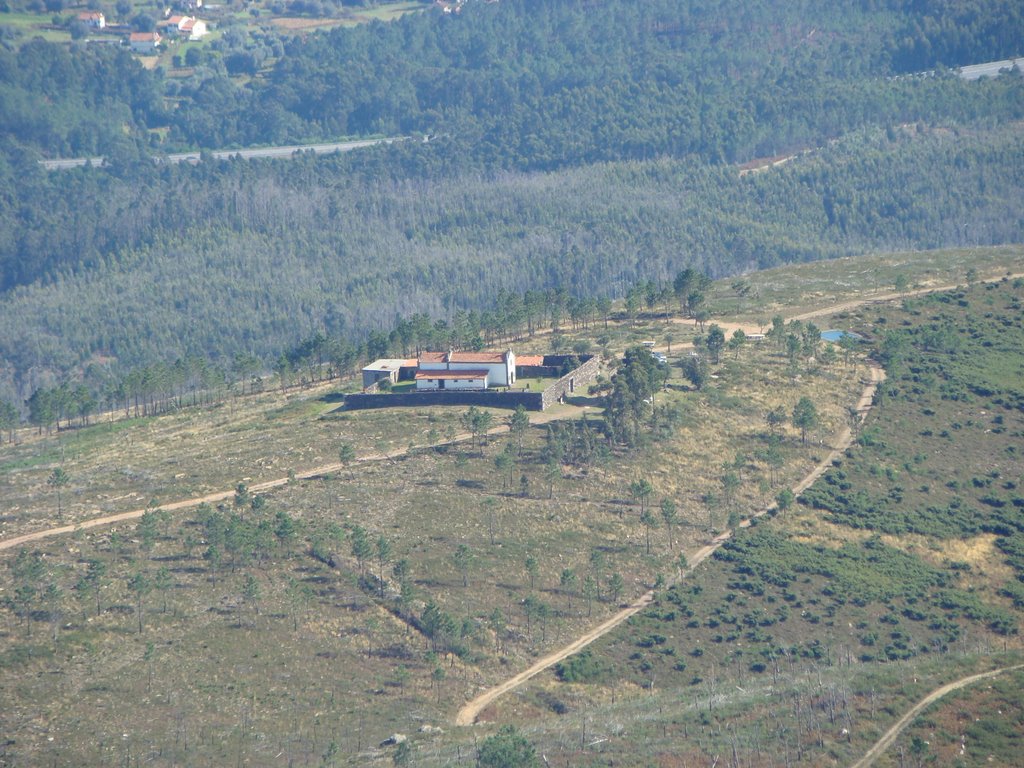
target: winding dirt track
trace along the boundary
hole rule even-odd
[[[50,537],[141,518],[148,509],[136,509],[30,533],[0,541],[0,551],[13,548],[31,542]],[[234,490],[217,492],[203,496],[160,505],[160,510],[173,511],[206,503],[214,503],[233,497]],[[333,464],[303,472],[295,476],[303,479],[342,469],[342,464]],[[251,485],[249,491],[258,492],[281,486],[288,482],[288,477]]]
[[[543,657],[527,669],[498,685],[483,692],[461,708],[455,717],[455,726],[466,726],[474,724],[482,711],[497,699],[526,682],[538,674],[580,650],[611,631],[628,619],[650,605],[654,598],[653,589],[569,644]],[[838,436],[834,448],[792,489],[795,494],[803,492],[832,465],[833,460],[839,458],[852,442],[853,433],[847,426]],[[731,531],[726,531],[693,554],[688,555],[688,568],[673,583],[691,572],[709,557],[732,536]],[[884,377],[884,370],[873,364],[870,368],[871,379],[866,385],[857,404],[857,409],[863,422],[871,406],[875,390]],[[752,517],[759,517],[771,511],[775,504],[755,513]],[[741,522],[740,527],[749,527],[750,519]]]
[[[942,284],[926,286],[903,292],[891,292],[870,295],[795,314],[785,316],[786,321],[805,321],[820,317],[825,317],[849,311],[865,305],[886,303],[911,297],[954,290],[963,284]],[[713,321],[729,336],[736,330],[742,330],[747,334],[764,332],[764,328],[751,323],[732,323],[717,319]],[[1007,279],[1024,278],[1024,272],[1015,272],[999,276],[980,279],[978,283],[995,283]],[[697,320],[684,318],[676,318],[671,322],[696,328]],[[692,342],[674,342],[678,348],[688,348],[693,346]],[[655,349],[663,349],[660,345]]]
[[[819,317],[833,315],[870,304],[886,303],[903,299],[908,297],[917,296],[953,290],[964,285],[960,283],[927,286],[903,292],[892,292],[868,296],[789,316],[786,320],[798,320],[802,321]],[[1006,280],[1012,280],[1024,277],[1024,272],[1013,272],[1007,274],[989,277],[977,280],[978,284],[997,283]]]
[[[920,713],[937,700],[956,690],[963,688],[979,681],[995,677],[1006,672],[1024,668],[1024,664],[1011,666],[969,676],[937,688],[921,700],[898,720],[868,751],[863,757],[851,766],[851,768],[867,768],[873,764],[902,732]]]

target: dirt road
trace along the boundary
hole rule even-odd
[[[143,508],[105,516],[34,532],[9,539],[0,541],[0,551],[17,547],[35,541],[50,537],[141,518],[148,508]],[[162,505],[158,508],[167,511],[173,511],[195,506],[204,503],[216,503],[234,496],[234,490],[219,492]],[[342,464],[332,464],[304,472],[295,476],[301,478],[306,478],[342,469]],[[253,492],[260,492],[288,483],[288,477],[255,484],[248,489]]]
[[[787,317],[787,321],[792,320],[804,321],[818,317],[827,316],[849,311],[865,305],[879,303],[886,303],[912,297],[953,290],[964,284],[949,284],[923,287],[903,292],[893,292],[873,295],[844,302]],[[996,283],[1006,279],[1012,280],[1024,277],[1024,273],[1017,273],[986,278],[978,281],[980,283]]]
[[[494,701],[538,674],[584,648],[648,606],[654,600],[654,591],[649,591],[632,603],[569,644],[545,656],[527,669],[493,688],[489,689],[465,705],[457,714],[455,721],[456,726],[466,726],[474,724],[480,712]],[[725,531],[693,555],[689,562],[688,572],[705,560],[732,535]]]
[[[0,552],[42,539],[141,518],[149,508],[141,508],[42,530],[0,541]],[[232,489],[160,505],[160,510],[173,511],[193,507],[205,503],[213,504],[233,497],[236,492]],[[560,406],[557,414],[550,411],[530,414],[531,424],[541,424],[566,416],[565,410],[583,413],[585,409],[569,406]],[[340,463],[331,463],[302,471],[294,476],[298,479],[307,479],[343,470],[345,466]],[[289,482],[289,478],[285,477],[250,485],[249,492],[257,493],[283,486]],[[358,458],[357,462],[378,461],[395,459],[408,453],[408,447],[384,454],[372,454]],[[474,439],[470,433],[463,433],[455,436],[450,442],[446,441],[436,445],[454,444]],[[493,435],[508,432],[509,426],[502,424],[489,430],[488,434]]]
[[[654,600],[654,591],[649,591],[632,603],[569,644],[543,657],[528,668],[502,683],[482,693],[461,708],[455,717],[455,726],[466,726],[474,724],[482,711],[497,699],[526,682],[538,674],[577,652],[614,629],[649,605]],[[833,460],[839,458],[852,442],[853,432],[846,427],[838,436],[834,448],[792,490],[797,495],[806,489],[832,465]],[[687,556],[688,568],[673,583],[689,574],[732,537],[732,531],[726,531],[695,552]],[[873,364],[870,368],[870,378],[856,404],[862,423],[871,406],[876,388],[884,378],[884,370]],[[775,509],[772,505],[756,513],[751,517],[760,517]],[[750,527],[750,518],[740,523],[740,527]]]
[[[1011,666],[969,676],[937,688],[926,696],[900,718],[868,751],[863,757],[851,766],[851,768],[867,768],[872,765],[919,714],[934,702],[950,693],[979,681],[992,678],[1009,671],[1024,669],[1024,664]]]

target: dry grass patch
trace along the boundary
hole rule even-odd
[[[153,500],[158,504],[229,489],[242,480],[250,485],[283,478],[291,471],[300,472],[338,463],[338,450],[343,441],[355,446],[357,458],[404,450],[443,437],[449,428],[461,433],[456,409],[405,409],[351,413],[338,412],[339,403],[318,393],[273,393],[208,408],[188,408],[161,416],[104,423],[0,448],[0,482],[8,507],[0,531],[4,538],[58,524],[55,496],[46,481],[55,466],[61,465],[72,479],[63,496],[65,523],[138,508]],[[498,424],[506,412],[496,412]]]
[[[186,552],[185,537],[203,533],[186,511],[150,554],[142,552],[135,524],[46,543],[42,548],[62,587],[68,626],[61,629],[56,652],[42,652],[45,642],[28,643],[14,622],[0,635],[0,653],[19,655],[35,643],[40,658],[8,668],[5,683],[75,658],[88,659],[60,688],[44,674],[22,691],[3,730],[23,736],[33,758],[79,762],[92,753],[109,762],[125,759],[118,730],[181,761],[264,763],[283,752],[297,762],[317,762],[335,741],[351,764],[370,764],[387,756],[366,750],[393,731],[415,732],[421,723],[440,722],[481,687],[503,679],[546,651],[578,636],[615,610],[616,605],[647,591],[660,574],[673,577],[679,551],[692,552],[708,542],[706,493],[719,494],[723,464],[741,453],[749,455],[732,506],[741,517],[763,507],[777,491],[803,475],[824,450],[802,445],[791,430],[783,441],[786,464],[774,489],[763,482],[768,468],[756,457],[764,431],[764,412],[777,404],[789,409],[802,394],[817,402],[823,425],[814,436],[827,444],[844,424],[845,408],[857,399],[863,370],[839,368],[807,374],[794,382],[783,359],[769,346],[744,348],[739,361],[726,361],[708,392],[694,393],[684,387],[675,368],[671,391],[658,395],[658,404],[680,409],[680,421],[663,438],[632,452],[615,449],[607,461],[580,467],[562,466],[550,489],[541,459],[549,418],[577,417],[597,411],[564,405],[535,418],[509,484],[493,461],[510,438],[491,436],[482,449],[464,443],[444,449],[416,449],[410,456],[359,462],[267,492],[264,511],[255,513],[270,521],[283,512],[304,526],[291,555],[216,575],[201,542]],[[355,445],[359,459],[444,438],[465,408],[348,412],[316,393],[268,393],[214,409],[192,409],[136,422],[122,422],[3,449],[0,481],[11,489],[18,508],[2,534],[42,526],[54,516],[45,479],[65,451],[64,465],[73,479],[69,517],[138,507],[244,481],[250,484],[337,462],[339,444]],[[396,617],[398,593],[391,566],[408,560],[414,594],[406,610],[418,618],[432,601],[464,630],[462,657],[428,655],[429,641],[420,631]],[[136,633],[134,599],[127,586],[133,568],[152,572],[164,562],[176,577],[168,616],[156,611],[156,595],[147,597],[147,630]],[[99,619],[78,621],[74,585],[87,559],[111,559],[111,586]],[[681,520],[673,532],[652,530],[651,555],[629,483],[646,477],[654,485],[650,501],[655,512],[662,496],[677,499]],[[355,526],[363,527],[374,545],[383,536],[391,549],[384,571],[384,597],[373,586],[381,568],[373,556],[361,566],[350,547]],[[70,723],[60,748],[50,747],[32,728],[27,712],[46,711],[48,721]],[[307,555],[312,541],[330,530],[344,531],[344,540],[332,540],[329,567]],[[243,593],[245,575],[254,574],[261,590],[259,615]],[[295,606],[288,585],[297,580],[313,589],[304,606]],[[545,705],[519,697],[506,706],[543,715]],[[469,548],[469,566],[464,577],[452,556],[460,544]],[[588,575],[600,582],[601,598],[587,599],[581,583]],[[527,616],[529,597],[547,606],[547,618]],[[643,695],[634,683],[616,685],[614,696]],[[616,601],[608,596],[613,575],[622,576],[623,590]],[[656,333],[654,325],[621,333],[622,340]],[[85,728],[85,702],[102,711]],[[578,581],[570,591],[559,579],[570,568]],[[126,552],[119,559],[110,554],[117,533]],[[714,527],[724,527],[727,510],[716,506]],[[533,583],[526,567],[528,557],[539,564]],[[160,697],[144,689],[151,673]],[[36,620],[36,634],[45,637],[46,623]],[[598,692],[598,699],[612,698],[612,690]]]
[[[798,504],[786,519],[786,527],[796,540],[813,546],[818,545],[837,549],[848,543],[861,543],[874,535],[871,531],[855,529],[830,522],[822,518],[821,512]]]
[[[1013,568],[1006,564],[1006,554],[996,547],[997,534],[983,534],[963,539],[948,539],[936,541],[925,537],[906,534],[899,537],[884,535],[880,539],[888,545],[913,553],[935,566],[947,566],[951,563],[966,563],[972,570],[962,574],[961,580],[963,588],[984,587],[1007,582],[1016,577]]]
[[[336,544],[330,569],[304,555],[263,565],[257,576],[262,593],[259,616],[243,596],[243,570],[214,577],[200,545],[187,555],[180,548],[189,522],[148,556],[150,573],[164,557],[176,576],[171,616],[156,613],[150,596],[144,634],[136,640],[133,598],[126,585],[133,567],[124,556],[114,569],[117,585],[98,624],[72,621],[58,652],[77,654],[87,638],[102,658],[137,677],[153,676],[175,698],[158,706],[168,730],[137,721],[132,708],[140,689],[116,683],[101,666],[91,665],[61,691],[46,685],[25,692],[24,712],[43,704],[54,721],[80,722],[74,692],[97,686],[104,713],[94,729],[109,750],[117,729],[130,722],[134,740],[168,748],[188,732],[197,752],[212,760],[265,761],[264,746],[322,752],[342,732],[347,754],[394,730],[414,730],[413,716],[436,722],[481,686],[494,683],[543,652],[566,642],[651,585],[660,571],[673,576],[676,553],[703,545],[708,539],[698,511],[674,530],[675,549],[670,549],[666,530],[652,532],[652,555],[647,555],[638,506],[628,496],[628,483],[640,475],[652,478],[655,504],[659,496],[714,488],[718,466],[752,439],[761,423],[760,407],[743,403],[745,387],[758,388],[773,379],[751,376],[746,384],[739,376],[720,397],[701,393],[693,416],[667,439],[589,468],[563,467],[550,492],[538,458],[544,444],[545,426],[532,426],[511,488],[495,470],[494,459],[509,437],[491,437],[482,451],[466,443],[443,450],[423,450],[389,461],[360,462],[320,477],[291,483],[267,493],[266,517],[283,511],[307,526],[305,537],[332,524],[350,532],[356,524],[391,544],[384,601],[356,584],[361,569],[346,540]],[[78,446],[74,473],[102,472],[108,462],[125,459],[130,441],[134,468],[152,473],[148,489],[192,466],[192,483],[257,479],[302,462],[331,461],[339,440],[349,438],[363,455],[387,443],[399,446],[457,420],[462,409],[333,413],[328,405],[271,399],[269,412],[189,412],[128,425],[113,433],[113,445]],[[390,565],[407,559],[416,593],[409,609],[418,616],[430,600],[466,627],[466,657],[431,660],[426,637],[393,616],[397,596]],[[108,556],[116,532],[133,558],[145,563],[135,525],[80,536],[73,553],[57,540],[46,545],[47,557],[80,573],[88,556]],[[316,593],[306,609],[290,604],[286,586],[295,577],[311,585]],[[751,466],[735,504],[746,510],[759,503]],[[170,638],[174,648],[143,662],[146,638]],[[822,377],[819,391],[835,399],[850,383],[840,377]],[[452,557],[459,543],[469,547],[468,588]],[[75,729],[67,756],[101,748]],[[598,578],[603,599],[587,600],[580,583],[588,574]],[[523,611],[528,596],[548,606],[547,619],[529,618]],[[610,578],[618,573],[625,584],[618,602],[609,601]],[[568,567],[580,579],[570,593],[561,588],[560,574]],[[355,734],[357,711],[374,720],[364,737]],[[682,406],[696,400],[693,394],[676,390],[664,398]],[[24,644],[14,630],[1,639],[9,652]],[[132,503],[110,483],[110,503]],[[539,562],[534,584],[525,566],[528,556]],[[788,437],[801,466],[811,458]],[[491,622],[495,608],[503,620],[499,638]],[[371,557],[362,569],[376,576],[380,567]],[[445,672],[439,684],[431,678],[439,661]],[[60,577],[71,602],[71,573]],[[25,469],[40,482],[46,466]],[[26,723],[11,720],[11,732],[21,733]],[[524,496],[518,482],[524,473],[530,482]],[[590,557],[600,551],[602,564],[595,569]],[[212,443],[223,456],[206,455]],[[318,714],[325,727],[312,732]],[[203,722],[202,738],[190,730]],[[793,464],[785,476],[803,471]]]

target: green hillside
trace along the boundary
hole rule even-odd
[[[392,20],[292,36],[225,17],[215,40],[189,50],[190,66],[147,70],[117,47],[6,38],[0,53],[0,396],[18,409],[39,388],[84,383],[94,397],[143,367],[197,359],[231,377],[240,357],[268,368],[312,337],[360,351],[371,332],[388,333],[402,317],[424,312],[432,321],[455,322],[457,312],[489,312],[502,292],[562,290],[577,300],[624,296],[639,280],[666,281],[687,265],[719,277],[769,266],[867,252],[1020,242],[1022,79],[1015,74],[967,82],[946,67],[1015,55],[1023,21],[1016,4],[995,0],[938,8],[895,2],[843,5],[655,0],[643,3],[465,2],[457,14],[430,7]],[[152,159],[167,151],[297,142],[361,135],[406,136],[410,139],[337,157],[153,167]],[[39,156],[105,155],[105,168],[45,173]],[[770,159],[790,161],[763,173],[745,173]]]
[[[870,338],[888,376],[855,443],[790,511],[742,532],[716,552],[712,563],[657,597],[653,606],[586,654],[587,665],[600,672],[571,686],[554,675],[530,688],[528,708],[510,701],[490,716],[517,719],[550,751],[586,717],[592,738],[607,740],[594,750],[570,749],[574,765],[647,764],[632,757],[637,738],[644,740],[646,756],[675,755],[689,761],[710,760],[720,753],[757,765],[788,759],[804,764],[851,765],[902,710],[932,688],[975,671],[1019,662],[1022,563],[1020,537],[1024,461],[1020,456],[1022,373],[1020,305],[1024,283],[1021,278],[903,301],[903,307],[869,307],[835,315],[830,321]],[[1020,714],[980,705],[972,712],[967,765],[993,761],[1013,765],[1019,740],[1012,724]],[[898,765],[901,755],[955,761],[952,741],[934,719],[925,719],[891,751],[885,765]],[[551,717],[549,702],[563,702],[568,708],[554,723],[540,724]],[[609,691],[617,690],[626,703],[609,706]],[[619,735],[613,725],[624,719],[634,725]]]
[[[45,268],[48,275],[0,296],[0,355],[7,363],[3,378],[8,400],[26,400],[36,387],[85,376],[99,397],[101,384],[144,365],[200,357],[229,370],[240,351],[270,366],[284,353],[319,332],[329,339],[360,345],[369,331],[390,332],[397,317],[419,313],[449,321],[457,311],[492,312],[501,293],[559,288],[572,297],[623,297],[638,280],[668,281],[688,264],[718,276],[789,263],[875,251],[1019,240],[1024,154],[1019,131],[1013,126],[960,133],[917,129],[861,133],[768,171],[739,177],[735,167],[705,165],[693,159],[604,164],[556,172],[381,181],[354,174],[345,160],[241,162],[163,169],[155,179],[117,179],[88,169],[49,176],[35,188],[32,227],[19,229],[8,254],[20,271]],[[430,154],[432,146],[391,149],[396,164]],[[75,211],[83,198],[97,201],[89,218]],[[11,209],[11,230],[24,212]],[[36,262],[20,260],[25,250],[35,254]]]
[[[171,145],[212,148],[370,134],[451,134],[468,144],[467,162],[544,168],[597,160],[697,153],[711,159],[739,160],[820,142],[855,128],[938,116],[959,117],[975,108],[967,90],[944,78],[890,80],[890,76],[1018,56],[1024,17],[1015,3],[999,0],[933,5],[897,1],[826,6],[808,1],[784,3],[701,0],[614,4],[537,0],[530,2],[465,2],[456,15],[433,8],[395,20],[283,38],[270,25],[255,31],[226,18],[216,42],[195,48],[187,73],[147,75],[109,47],[9,41],[2,59],[6,127],[14,141],[52,155],[123,152],[125,136],[146,147],[158,128]],[[131,107],[131,115],[109,111],[120,102]],[[169,96],[167,109],[152,103]]]
[[[95,40],[62,0],[0,2],[0,766],[681,766],[853,766],[913,704],[942,684],[1020,663],[1024,594],[1024,327],[1024,79],[1018,69],[968,81],[958,68],[1022,55],[1024,6],[1011,0],[862,0],[852,3],[757,0],[256,1],[206,5],[214,34],[143,58]],[[602,375],[541,414],[442,407],[346,411],[364,361],[434,349],[503,349],[594,355]],[[961,692],[915,719],[881,758],[882,765],[1013,764],[1019,753],[1018,671]],[[211,151],[355,139],[389,139],[342,155],[215,159]],[[127,0],[102,8],[117,33],[153,28],[166,8]],[[102,156],[98,165],[47,171],[43,159]],[[834,344],[821,338],[826,328],[856,333]],[[178,151],[198,151],[197,162],[170,162]]]

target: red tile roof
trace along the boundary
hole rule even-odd
[[[426,380],[437,379],[454,380],[486,378],[490,372],[486,370],[461,370],[457,371],[441,370],[435,371],[421,371],[416,374],[416,380]]]
[[[419,356],[419,363],[427,362],[430,363],[438,363],[445,362],[447,354],[446,352],[421,352]]]
[[[472,363],[495,364],[503,363],[505,360],[505,353],[483,352],[452,352],[449,357],[451,363]]]
[[[518,355],[516,358],[516,366],[542,366],[544,358],[543,355]]]

